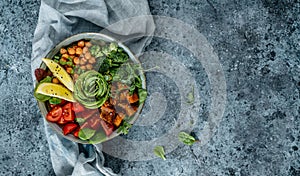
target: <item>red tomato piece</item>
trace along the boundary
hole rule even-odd
[[[81,128],[77,128],[73,133],[74,136],[78,138],[79,133],[80,129]]]
[[[69,123],[65,125],[62,130],[63,130],[63,134],[66,135],[71,133],[79,126],[75,123]]]
[[[100,123],[103,129],[107,136],[109,136],[114,130],[114,126],[107,123],[101,119],[99,119],[100,121]]]
[[[62,114],[62,108],[58,106],[53,107],[51,110],[50,110],[46,116],[46,119],[51,122],[56,122],[61,118]]]
[[[76,113],[77,113],[81,112],[85,110],[84,106],[79,103],[73,103],[72,110]]]
[[[72,103],[67,103],[67,104],[63,106],[62,111],[62,116],[64,119],[64,120],[69,122],[74,121],[75,117],[74,112],[72,110]]]
[[[61,117],[57,122],[57,124],[63,125],[67,123],[66,119],[65,121],[62,115]]]

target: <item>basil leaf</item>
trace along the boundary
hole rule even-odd
[[[61,103],[61,99],[54,97],[53,97],[49,99],[49,103],[52,104],[60,104]]]
[[[185,132],[180,132],[178,136],[179,140],[180,141],[185,144],[187,145],[191,145],[195,143],[196,141],[194,137],[190,135]]]
[[[153,151],[155,155],[163,159],[164,160],[166,160],[165,155],[164,148],[161,146],[156,146]]]
[[[92,129],[86,128],[82,129],[79,131],[78,137],[83,140],[87,140],[91,138],[93,135],[94,137],[94,135],[96,131]]]
[[[89,143],[92,144],[100,143],[104,141],[106,139],[106,135],[102,132],[97,132],[99,133],[96,133],[93,137],[89,139]]]

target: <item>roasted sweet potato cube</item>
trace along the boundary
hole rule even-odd
[[[115,115],[115,110],[111,108],[103,106],[101,106],[101,111],[100,118],[107,122],[107,123],[112,124],[113,124],[113,120]]]
[[[133,93],[131,96],[128,92],[127,97],[127,99],[130,104],[135,103],[139,100],[139,98],[137,94],[138,93]]]
[[[113,122],[116,127],[118,127],[121,123],[124,118],[125,118],[125,114],[121,113],[118,113]]]

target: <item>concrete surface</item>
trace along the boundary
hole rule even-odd
[[[300,49],[300,2],[296,0],[282,1],[278,0],[224,1],[209,0],[205,1],[191,0],[161,0],[149,2],[152,14],[173,17],[193,26],[206,37],[218,55],[224,71],[227,85],[227,100],[226,109],[220,125],[216,133],[207,145],[200,147],[196,144],[190,147],[182,145],[167,155],[168,160],[155,159],[147,161],[128,161],[115,158],[106,154],[106,165],[121,175],[260,175],[296,176],[300,175],[300,155],[299,151],[300,131]],[[33,95],[30,66],[31,42],[38,17],[39,1],[21,0],[0,1],[0,36],[1,40],[0,67],[0,114],[1,122],[0,167],[0,175],[54,175],[49,156],[48,145],[46,141],[42,119]],[[173,55],[189,68],[191,73],[202,82],[198,82],[199,90],[204,97],[198,123],[193,130],[193,135],[198,136],[202,125],[207,119],[209,100],[205,95],[209,96],[209,84],[203,68],[199,63],[189,67],[188,62],[196,62],[194,57],[188,51],[177,44],[163,39],[155,38],[146,50],[161,50]],[[160,80],[165,95],[171,99],[177,96],[168,86],[174,85],[161,75]],[[127,137],[132,139],[138,136],[141,141],[150,137],[137,135],[138,126]],[[153,137],[162,134],[164,129],[156,132],[141,132]],[[149,73],[149,83],[155,82],[153,73]],[[169,107],[176,108],[176,104]]]

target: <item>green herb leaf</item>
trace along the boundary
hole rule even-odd
[[[147,96],[147,91],[144,89],[140,89],[138,90],[139,102],[140,104],[144,102],[146,100]]]
[[[187,103],[190,104],[194,103],[194,87],[192,87],[192,89],[187,95]]]
[[[132,126],[131,124],[124,120],[123,121],[121,125],[118,129],[117,132],[122,134],[126,134],[124,135],[128,134],[129,130]]]
[[[96,131],[92,129],[86,128],[82,129],[79,131],[78,137],[83,140],[87,140],[91,138],[93,135],[94,137],[94,135]]]
[[[61,99],[54,97],[53,97],[49,99],[49,103],[52,104],[60,104],[61,103]]]
[[[75,121],[81,125],[82,124],[86,121],[85,120],[84,118],[75,118]]]
[[[190,135],[185,132],[180,132],[178,136],[179,140],[180,141],[185,144],[187,145],[191,145],[195,143],[196,141],[194,137]]]
[[[153,151],[155,155],[163,159],[164,160],[166,160],[165,155],[164,148],[161,146],[156,146]]]

